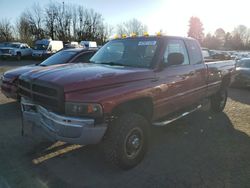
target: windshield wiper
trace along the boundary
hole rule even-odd
[[[102,62],[98,64],[102,64],[114,66],[118,65],[119,66],[127,66],[125,65],[120,63],[112,62]]]

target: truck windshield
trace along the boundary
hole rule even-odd
[[[36,44],[34,48],[36,50],[47,50],[48,49],[48,45],[42,44]]]
[[[90,60],[90,62],[98,64],[108,64],[112,66],[117,66],[115,65],[122,66],[142,67],[146,68],[151,66],[153,58],[155,55],[157,47],[157,42],[155,39],[151,39],[149,38],[148,40],[132,39],[115,40],[111,41],[102,47]]]
[[[20,44],[11,43],[7,45],[7,47],[18,48],[20,47]]]
[[[53,55],[38,65],[42,66],[46,66],[58,64],[63,64],[68,62],[72,57],[76,55],[77,52],[71,51],[61,51]]]

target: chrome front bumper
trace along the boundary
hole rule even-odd
[[[21,101],[21,107],[23,116],[24,124],[24,132],[29,135],[30,134],[34,135],[38,134],[43,137],[45,136],[49,139],[54,141],[58,140],[70,143],[79,144],[95,144],[100,142],[105,133],[107,128],[107,124],[103,123],[104,124],[95,124],[95,119],[83,118],[79,118],[63,116],[49,111],[41,106],[33,104],[32,102],[22,98]]]

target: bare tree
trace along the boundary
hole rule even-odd
[[[106,23],[104,26],[103,37],[103,42],[107,41],[108,38],[113,34],[114,28],[113,26]]]
[[[25,15],[23,13],[17,21],[16,24],[16,28],[18,35],[18,37],[21,42],[25,42],[29,44],[30,45],[32,45],[34,39],[34,35],[33,37],[30,26],[29,21]]]
[[[78,16],[77,12],[78,14],[77,9],[77,7],[75,6],[71,6],[72,21],[72,27],[73,39],[76,40],[77,40],[77,28]]]
[[[80,40],[102,40],[104,33],[104,25],[102,15],[96,12],[92,9],[85,9],[84,7],[80,6],[77,8],[78,12],[79,24],[74,24],[79,26],[77,27],[76,28],[76,29],[79,41]]]
[[[29,40],[32,38],[33,41],[39,39],[49,36],[53,39],[57,39],[65,41],[74,40],[80,41],[81,40],[94,40],[98,41],[102,44],[107,39],[111,32],[112,28],[106,24],[104,24],[104,20],[101,14],[97,12],[92,9],[87,9],[82,6],[78,5],[66,5],[63,3],[54,2],[50,2],[46,7],[41,8],[39,4],[34,4],[31,9],[27,9],[21,16],[18,20],[16,26],[20,40]],[[30,36],[30,37],[25,39],[25,35]]]
[[[55,28],[57,35],[58,39],[65,41],[67,41],[71,39],[70,33],[71,21],[72,17],[71,12],[68,6],[65,6],[64,3],[62,4],[57,3],[56,10],[57,14],[56,17],[56,30]]]
[[[143,23],[138,20],[134,18],[135,19],[128,20],[130,21],[124,22],[122,23],[117,25],[117,33],[120,35],[124,34],[129,35],[132,33],[134,33],[138,35],[142,35],[145,32],[147,32],[147,26],[143,24]]]
[[[233,33],[232,31],[233,36],[237,36],[234,38],[240,38],[245,46],[247,44],[249,43],[250,35],[250,29],[249,29],[244,25],[238,25],[233,31]]]
[[[0,22],[0,41],[4,42],[11,41],[13,38],[13,32],[12,30],[13,28],[9,20],[5,19],[2,19]]]
[[[49,36],[50,37],[54,40],[55,38],[55,25],[56,19],[58,15],[57,4],[52,2],[50,2],[50,3],[45,9],[45,17],[44,22],[45,20],[45,25],[47,33]]]
[[[39,4],[35,4],[31,7],[33,8],[30,10],[29,9],[23,14],[25,18],[26,19],[28,20],[30,29],[31,29],[31,33],[35,36],[36,39],[39,39],[44,38],[44,34],[43,25],[43,13],[42,9]]]

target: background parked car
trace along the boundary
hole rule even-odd
[[[93,41],[82,41],[81,40],[80,45],[86,48],[94,48],[98,47],[97,44],[97,42]]]
[[[52,55],[58,51],[64,48],[63,43],[62,41],[57,41],[49,39],[43,39],[41,40],[37,40],[35,43],[35,44],[32,55],[34,57],[46,58]]]
[[[32,52],[32,50],[26,43],[12,42],[14,43],[9,43],[6,45],[2,47],[0,47],[1,55],[0,53],[1,57],[16,57],[17,61],[18,60],[22,59],[20,58],[26,56],[31,56]]]
[[[71,42],[64,42],[64,48],[63,49],[77,48],[83,48],[83,46],[82,46],[77,42],[73,42],[75,41]]]
[[[19,99],[19,97],[17,91],[17,85],[18,77],[22,74],[35,69],[39,69],[41,67],[59,64],[71,63],[84,62],[89,62],[89,59],[94,55],[97,50],[98,49],[90,49],[77,48],[73,49],[63,50],[53,55],[47,59],[42,62],[43,63],[33,65],[25,66],[5,72],[1,79],[2,79],[1,90],[4,95],[9,98],[18,99]]]
[[[233,81],[232,86],[239,87],[250,87],[250,58],[244,58],[242,59],[237,61],[236,66],[236,74],[234,82]]]

